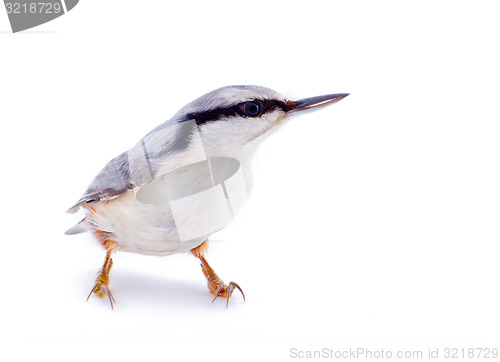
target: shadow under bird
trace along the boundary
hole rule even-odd
[[[243,291],[236,282],[224,283],[209,265],[204,256],[208,248],[208,236],[226,226],[244,203],[252,186],[251,163],[255,151],[265,138],[293,116],[338,102],[349,94],[331,94],[297,100],[290,100],[270,89],[259,86],[228,86],[210,92],[183,107],[171,118],[151,131],[130,149],[111,160],[98,174],[78,202],[67,211],[73,214],[82,208],[86,217],[65,233],[69,235],[89,231],[96,237],[106,252],[105,260],[87,300],[94,293],[101,298],[107,295],[113,308],[114,299],[109,288],[109,274],[112,264],[112,254],[118,250],[149,255],[167,255],[184,252],[189,252],[200,260],[203,273],[207,280],[209,290],[214,296],[226,298],[226,307],[234,290],[238,289],[245,299]]]

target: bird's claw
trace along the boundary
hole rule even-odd
[[[96,280],[96,282],[94,286],[89,294],[87,298],[87,302],[92,294],[96,294],[99,298],[103,298],[106,294],[107,295],[111,305],[111,308],[114,309],[114,304],[115,300],[107,284],[106,284],[99,280]]]
[[[244,301],[246,301],[245,295],[241,287],[236,283],[231,281],[228,285],[224,284],[219,278],[218,280],[218,288],[213,290],[212,291],[215,297],[212,301],[212,303],[219,297],[226,298],[226,308],[227,308],[229,301],[230,298],[234,290],[237,289],[239,290],[243,297]]]
[[[243,297],[244,301],[246,301],[245,295],[241,287],[236,283],[231,281],[227,286],[210,266],[204,257],[198,253],[194,248],[195,252],[192,251],[194,255],[200,259],[202,271],[207,280],[208,289],[214,296],[212,303],[219,297],[226,298],[226,309],[230,298],[234,290],[237,289],[239,290]]]

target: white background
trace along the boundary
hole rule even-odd
[[[231,361],[292,360],[291,350],[368,348],[381,351],[440,349],[441,358],[446,347],[500,347],[499,251],[500,59],[498,7],[496,2],[426,1],[254,1],[248,2],[83,0],[65,16],[26,32],[11,34],[6,12],[0,9],[0,85],[2,225],[0,264],[0,355],[3,360],[136,360],[171,361],[195,359]],[[97,172],[111,158],[131,147],[148,131],[174,114],[182,105],[215,88],[232,84],[261,84],[294,98],[349,91],[352,95],[336,105],[294,120],[261,147],[255,166],[256,187],[248,204],[229,228],[214,237],[207,258],[224,281],[236,280],[248,295],[246,304],[236,292],[227,311],[221,299],[213,304],[197,260],[186,254],[161,258],[123,253],[115,254],[110,286],[117,301],[113,312],[107,301],[94,297],[85,302],[105,253],[90,235],[67,237],[62,233],[80,219],[63,212],[78,199]]]

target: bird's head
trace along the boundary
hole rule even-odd
[[[229,153],[249,145],[258,145],[264,138],[275,130],[293,115],[297,115],[310,110],[315,110],[327,105],[335,103],[346,97],[346,93],[325,95],[297,100],[290,100],[270,89],[259,86],[227,86],[208,93],[190,103],[181,109],[177,115],[177,119],[181,121],[195,121],[200,132],[205,148],[223,150],[219,153]]]

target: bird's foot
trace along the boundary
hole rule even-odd
[[[242,295],[245,301],[245,295],[241,287],[236,283],[232,281],[227,285],[214,273],[209,273],[202,265],[202,270],[207,279],[208,287],[210,291],[214,296],[213,302],[219,297],[226,298],[226,307],[228,306],[229,300],[234,290],[238,289]]]
[[[103,267],[99,273],[96,279],[95,284],[88,296],[87,302],[92,294],[96,294],[99,298],[103,298],[107,294],[111,305],[111,308],[114,309],[114,304],[115,300],[109,288],[109,271],[112,265],[112,259],[107,258]]]
[[[94,286],[89,294],[87,298],[87,302],[92,294],[96,294],[99,298],[103,298],[107,294],[111,305],[111,308],[114,309],[114,305],[112,304],[116,301],[115,300],[107,284],[104,283],[98,280],[96,280],[96,282]]]
[[[246,300],[244,292],[238,284],[232,281],[227,285],[222,281],[211,267],[206,260],[203,255],[206,251],[208,246],[208,240],[206,240],[197,247],[191,250],[191,253],[201,261],[202,271],[207,280],[207,283],[209,290],[214,296],[212,303],[219,297],[226,298],[226,309],[230,298],[234,290],[238,289],[242,295],[244,300]]]

